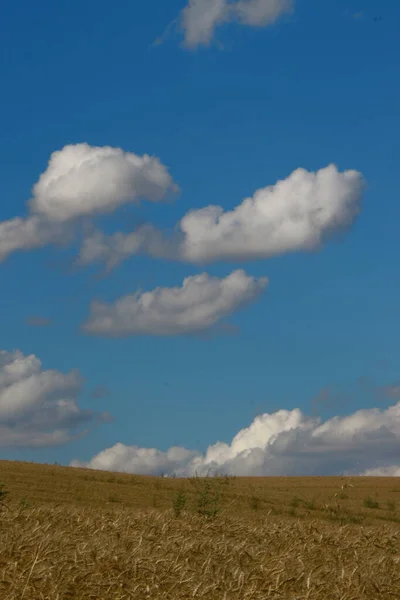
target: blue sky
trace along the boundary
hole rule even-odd
[[[400,425],[399,276],[399,191],[398,166],[400,130],[399,26],[400,6],[395,2],[327,0],[323,2],[258,0],[261,11],[276,7],[276,21],[249,12],[249,0],[242,1],[243,14],[231,4],[224,23],[208,30],[208,44],[201,43],[203,15],[217,6],[217,0],[150,2],[139,4],[123,0],[112,6],[101,0],[59,4],[45,0],[35,4],[22,0],[17,4],[6,2],[0,30],[2,65],[0,252],[0,351],[0,454],[1,458],[68,463],[136,472],[188,472],[195,467],[214,466],[242,474],[333,474],[371,470],[399,474]],[[333,163],[337,168],[333,180],[313,191],[320,205],[337,207],[335,234],[307,252],[300,232],[292,232],[300,241],[287,252],[278,250],[286,244],[279,227],[273,252],[265,248],[250,256],[251,229],[246,248],[221,257],[223,242],[201,242],[204,261],[192,259],[182,249],[127,254],[108,272],[101,261],[75,264],[93,227],[105,239],[116,232],[126,235],[145,224],[174,242],[173,230],[187,213],[215,204],[230,212],[257,191],[289,178],[299,167],[313,174]],[[134,292],[183,287],[183,279],[206,274],[184,301],[189,303],[188,319],[200,319],[203,288],[218,305],[212,328],[203,324],[188,331],[186,324],[160,335],[153,321],[144,331],[107,332],[95,323],[96,335],[84,330],[94,299],[109,305]],[[109,147],[136,155],[157,157],[157,180],[150,199],[106,196],[107,171],[101,163],[94,175],[94,195],[66,177],[47,192],[50,155],[71,145],[73,154],[80,143],[87,149]],[[34,241],[15,241],[1,224],[17,217],[29,221],[31,213],[42,219]],[[364,183],[360,192],[354,179],[337,208],[338,187],[346,170],[357,172]],[[62,220],[57,213],[76,197],[88,213]],[[289,204],[303,188],[300,180],[274,198],[277,205]],[[360,213],[344,225],[343,211],[357,204]],[[223,280],[239,269],[243,271],[233,290]],[[119,154],[114,163],[120,175],[127,166]],[[157,305],[162,313],[172,297],[161,296]],[[267,219],[261,232],[261,246],[271,230]],[[73,232],[61,248],[52,243],[69,232]],[[25,244],[23,250],[9,251],[10,243]],[[35,192],[31,189],[44,173],[43,186]],[[231,439],[254,423],[234,444]],[[300,446],[308,452],[296,462]],[[188,450],[169,451],[175,445]],[[32,212],[26,203],[33,197]]]

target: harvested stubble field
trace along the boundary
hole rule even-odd
[[[187,480],[117,474],[47,465],[0,461],[0,480],[9,492],[0,516],[0,600],[135,599],[175,600],[192,599],[261,600],[268,599],[293,600],[329,600],[400,599],[400,481],[394,478],[307,477],[303,478],[195,478]]]

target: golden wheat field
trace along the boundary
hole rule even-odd
[[[178,479],[120,474],[48,465],[0,461],[0,482],[4,485],[0,515],[0,600],[101,600],[146,599],[181,600],[186,599],[223,600],[327,600],[400,599],[400,481],[395,478],[350,477],[260,478],[218,477]]]

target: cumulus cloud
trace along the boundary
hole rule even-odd
[[[99,233],[89,239],[81,254],[83,263],[103,260],[110,268],[131,254],[147,253],[154,257],[166,256],[166,258],[201,264],[222,260],[238,260],[263,259],[289,252],[312,251],[320,248],[335,233],[347,230],[355,221],[360,212],[364,182],[361,174],[354,170],[340,171],[332,164],[315,172],[310,172],[302,168],[297,169],[285,179],[256,191],[252,197],[247,198],[232,210],[226,211],[220,206],[214,205],[190,211],[182,218],[172,236],[168,237],[149,225],[127,234],[117,233],[110,237]]]
[[[74,437],[74,429],[80,425],[101,419],[101,415],[79,408],[77,400],[82,384],[82,378],[77,370],[66,374],[53,370],[42,370],[41,360],[33,354],[26,356],[19,350],[11,352],[3,350],[0,353],[0,447],[17,446],[34,447],[66,443]]]
[[[346,171],[341,174],[333,164],[314,173],[301,168],[294,171],[287,179],[279,181],[274,185],[257,190],[253,196],[244,200],[241,204],[231,211],[225,211],[219,206],[211,206],[190,212],[180,221],[180,228],[185,236],[181,252],[187,261],[206,262],[219,259],[234,259],[265,258],[292,251],[310,251],[320,247],[326,236],[340,230],[348,228],[354,221],[360,210],[362,183],[361,175],[356,171]]]
[[[234,2],[227,0],[190,0],[180,14],[180,25],[184,33],[184,45],[189,48],[194,48],[200,45],[209,45],[213,38],[216,28],[224,23],[233,22],[255,27],[265,27],[273,24],[282,14],[290,12],[293,8],[293,0],[241,0]]]
[[[399,457],[400,441],[400,402],[384,410],[375,409],[361,410],[347,416],[332,418],[323,422],[318,418],[307,417],[300,409],[280,410],[271,414],[267,413],[257,416],[249,426],[239,431],[230,443],[218,442],[207,449],[205,454],[174,446],[165,452],[152,448],[142,448],[119,443],[98,453],[87,463],[73,461],[71,465],[103,470],[158,475],[162,472],[179,476],[206,475],[208,471],[244,476],[291,476],[357,474],[361,472],[372,474],[378,473],[399,476],[400,468],[392,466]]]
[[[17,217],[0,223],[0,261],[5,259],[12,252],[37,248],[50,244],[68,241],[74,233],[73,226],[79,219],[112,212],[125,203],[137,201],[142,198],[155,202],[163,200],[169,191],[177,191],[177,187],[167,169],[158,158],[147,155],[139,156],[130,152],[126,152],[119,148],[91,146],[85,143],[64,146],[61,150],[52,153],[47,168],[33,187],[33,196],[27,203],[28,217]]]
[[[139,156],[121,149],[107,146],[101,147],[93,147],[85,143],[66,146],[51,155],[47,168],[33,188],[33,198],[28,202],[32,212],[44,216],[51,221],[60,222],[98,213],[109,213],[125,203],[134,201],[142,197],[152,201],[161,201],[169,189],[174,188],[172,179],[167,169],[158,158],[147,155]]]
[[[216,325],[219,321],[258,297],[264,290],[268,282],[267,278],[253,278],[240,269],[221,279],[204,273],[185,278],[181,287],[167,288],[158,287],[148,292],[140,292],[122,297],[110,305],[97,301],[92,302],[90,318],[82,327],[87,333],[111,336],[123,336],[144,334],[161,335],[175,335],[203,331]]]

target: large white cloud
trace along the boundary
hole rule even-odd
[[[360,210],[362,183],[361,175],[356,171],[346,171],[341,174],[333,164],[314,173],[301,168],[294,171],[287,179],[279,181],[274,185],[257,190],[252,197],[246,199],[232,211],[225,211],[219,206],[211,206],[190,212],[180,221],[180,228],[185,235],[181,253],[187,261],[206,262],[219,259],[236,259],[265,258],[291,251],[319,249],[327,235],[349,227],[354,221]]]
[[[218,26],[224,23],[233,22],[255,27],[265,27],[271,25],[283,14],[291,11],[293,7],[293,0],[240,0],[235,2],[228,0],[190,0],[180,13],[180,24],[184,34],[184,45],[191,48],[201,45],[209,45]]]
[[[64,374],[55,370],[42,370],[41,360],[33,354],[26,356],[19,350],[11,352],[3,350],[0,353],[0,446],[20,446],[33,447],[60,444],[73,439],[75,427],[96,420],[104,421],[106,416],[79,408],[77,401],[82,385],[82,378],[77,370]]]
[[[360,212],[364,182],[360,172],[353,170],[340,171],[332,164],[315,172],[300,168],[291,173],[286,179],[260,189],[232,210],[224,211],[221,206],[213,205],[190,211],[181,220],[172,236],[167,237],[151,226],[144,226],[129,234],[117,233],[110,237],[98,232],[90,235],[81,252],[81,262],[104,261],[110,268],[131,254],[147,253],[155,257],[163,257],[202,264],[218,260],[238,260],[263,259],[289,252],[302,251],[312,251],[320,248],[329,237],[338,232],[347,230],[354,222]]]
[[[51,155],[47,168],[33,187],[33,195],[28,204],[28,217],[17,217],[0,223],[0,262],[14,251],[32,249],[69,240],[74,231],[73,226],[80,218],[109,213],[115,210],[123,204],[136,201],[142,197],[150,201],[159,201],[165,198],[168,192],[178,189],[167,169],[158,158],[145,155],[141,156],[112,147],[94,147],[84,143],[65,146]]]
[[[203,331],[212,327],[221,320],[259,296],[264,290],[268,282],[267,278],[253,278],[240,269],[221,279],[204,273],[185,278],[181,287],[166,288],[159,287],[149,292],[140,292],[122,297],[110,305],[97,301],[92,302],[90,318],[82,327],[88,333],[112,336],[123,336],[143,334],[162,335],[175,335]]]
[[[142,197],[152,201],[161,201],[169,189],[174,188],[173,180],[167,169],[158,158],[147,155],[139,156],[121,149],[107,146],[101,147],[93,147],[85,143],[68,145],[52,154],[47,168],[33,188],[33,197],[29,203],[32,212],[42,215],[53,222],[65,221],[87,215],[111,212],[123,204]]]
[[[361,410],[344,417],[335,417],[322,423],[321,419],[307,417],[300,409],[278,411],[271,414],[266,413],[256,417],[250,426],[238,432],[230,444],[219,442],[209,447],[204,454],[179,447],[174,447],[165,452],[154,449],[118,444],[104,450],[85,463],[73,461],[71,466],[84,466],[95,469],[158,475],[162,472],[179,476],[204,475],[209,471],[229,474],[262,476],[267,475],[324,475],[357,474],[370,469],[369,474],[400,475],[400,468],[394,465],[400,454],[400,402],[384,410],[375,409]]]

